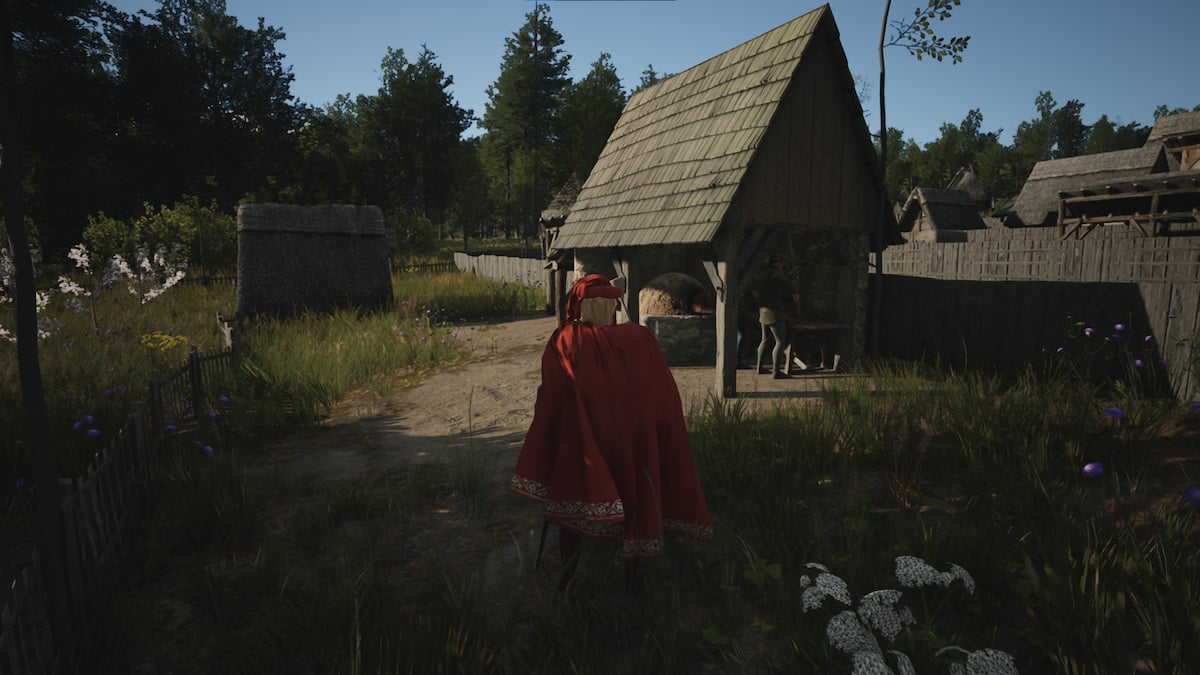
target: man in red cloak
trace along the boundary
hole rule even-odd
[[[711,540],[711,521],[693,461],[677,386],[653,333],[637,323],[612,324],[617,300],[623,292],[601,275],[593,274],[576,281],[567,299],[564,323],[552,334],[542,356],[542,384],[531,425],[524,442],[509,490],[543,505],[545,521],[560,527],[560,550],[566,567],[563,584],[570,578],[579,537],[621,542],[620,556],[628,561],[661,553],[663,531],[683,532],[704,540]]]

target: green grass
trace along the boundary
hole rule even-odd
[[[367,673],[850,672],[847,658],[828,647],[824,630],[831,611],[802,612],[800,578],[818,561],[848,581],[855,596],[897,585],[891,569],[896,555],[917,555],[940,567],[957,562],[973,575],[979,589],[904,591],[918,621],[891,645],[912,657],[919,672],[947,672],[947,663],[932,655],[946,645],[1007,650],[1025,672],[1126,673],[1139,661],[1163,673],[1190,673],[1200,664],[1200,648],[1186,636],[1200,632],[1200,516],[1180,495],[1196,481],[1197,439],[1172,441],[1173,464],[1161,464],[1167,441],[1129,440],[1100,407],[1090,387],[1031,375],[1008,380],[895,367],[876,373],[875,385],[828,391],[821,403],[754,416],[736,402],[711,401],[689,419],[695,457],[716,522],[716,540],[709,546],[672,538],[662,558],[643,565],[644,592],[625,598],[613,546],[587,545],[569,593],[555,594],[556,540],[552,532],[541,572],[531,572],[540,526],[535,506],[479,487],[473,457],[407,467],[352,485],[314,487],[311,481],[262,480],[222,473],[225,487],[208,499],[179,485],[179,500],[146,528],[145,547],[191,571],[134,574],[91,640],[98,659],[119,672],[154,654],[171,653],[173,668],[242,673],[268,670]],[[184,632],[146,621],[164,594],[192,621]],[[1102,461],[1108,470],[1088,480],[1079,473],[1085,461]],[[210,491],[206,479],[167,468]],[[1186,411],[1173,410],[1171,421],[1188,420]],[[180,530],[209,534],[181,539]]]
[[[1150,662],[1159,674],[1200,670],[1200,571],[1200,513],[1180,497],[1200,480],[1197,416],[1172,401],[1141,399],[1132,391],[1098,389],[1063,372],[1002,377],[891,363],[810,405],[753,415],[736,401],[712,401],[689,416],[693,452],[715,520],[716,540],[708,546],[672,538],[663,557],[643,565],[644,592],[626,598],[613,546],[585,545],[576,578],[565,597],[554,592],[558,542],[552,532],[540,572],[531,571],[541,525],[536,507],[483,485],[491,467],[475,445],[441,462],[405,466],[352,484],[327,484],[315,478],[247,471],[266,445],[310,427],[342,397],[365,388],[384,394],[410,373],[463,358],[455,327],[481,316],[510,316],[540,308],[538,293],[455,275],[396,278],[396,311],[366,315],[344,312],[254,323],[242,334],[243,365],[229,387],[231,402],[183,436],[156,475],[161,495],[129,541],[137,542],[106,602],[98,603],[80,653],[92,672],[128,672],[146,663],[163,672],[529,673],[850,672],[847,658],[828,647],[825,630],[831,611],[802,612],[800,578],[818,561],[848,581],[855,597],[879,588],[898,588],[892,570],[896,555],[917,555],[941,568],[956,562],[972,573],[979,589],[904,591],[919,623],[901,634],[894,646],[912,657],[919,673],[948,671],[933,654],[944,645],[1007,650],[1025,672],[1125,673]],[[112,349],[101,359],[83,359],[51,338],[45,351],[56,392],[70,385],[80,398],[56,413],[60,428],[109,399],[102,392],[121,371],[129,384],[150,366],[115,364],[127,350],[166,367],[167,356],[145,349]],[[118,337],[70,333],[102,346],[155,330],[187,335],[190,345],[215,338],[215,312],[231,310],[220,289],[190,329],[183,316],[124,315]],[[1106,472],[1088,480],[1079,470],[1086,461],[1102,461]],[[1192,433],[1164,439],[1160,431],[1181,425]],[[1111,405],[1128,412],[1122,421],[1102,414]],[[77,372],[95,361],[100,374]],[[210,457],[192,442],[216,448]]]

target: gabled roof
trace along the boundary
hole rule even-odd
[[[899,219],[899,227],[902,232],[911,231],[923,210],[932,230],[955,230],[984,229],[985,227],[972,196],[965,190],[916,187],[911,192],[903,207]]]
[[[799,64],[818,31],[832,29],[837,36],[827,4],[644,90],[632,96],[589,177],[556,244],[563,248],[579,248],[710,242],[715,237]]]
[[[1023,226],[1036,226],[1052,224],[1058,210],[1058,192],[1078,187],[1131,180],[1151,174],[1170,171],[1176,168],[1171,157],[1167,153],[1160,142],[1140,148],[1087,155],[1055,160],[1047,160],[1037,163],[1011,206],[999,213],[1009,219],[1015,216]],[[1019,224],[1006,221],[1007,225]]]
[[[1147,141],[1147,146],[1171,137],[1200,135],[1200,111],[1190,112],[1164,116],[1156,119]]]
[[[967,166],[961,167],[946,187],[950,190],[959,190],[968,192],[974,201],[981,202],[987,197],[979,181],[976,173],[972,165],[968,164]]]

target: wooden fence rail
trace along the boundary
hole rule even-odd
[[[212,385],[229,374],[235,351],[229,341],[232,335],[226,322],[219,317],[227,348],[201,353],[193,347],[185,363],[163,375],[152,372],[145,401],[136,401],[116,437],[102,448],[82,476],[59,478],[62,496],[62,536],[69,607],[76,634],[82,634],[98,584],[110,576],[127,552],[129,526],[146,512],[153,497],[151,471],[166,446],[165,439],[192,424],[207,411],[206,396],[214,394]],[[11,594],[0,607],[0,675],[25,675],[54,672],[58,660],[53,650],[40,562],[35,550],[28,564],[11,583]]]

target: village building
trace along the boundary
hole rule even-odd
[[[564,250],[573,254],[575,276],[595,272],[622,277],[626,292],[623,302],[626,320],[639,321],[639,291],[661,274],[676,273],[702,279],[711,290],[718,392],[735,395],[739,304],[756,272],[773,257],[802,257],[810,241],[818,239],[832,247],[823,303],[826,315],[814,318],[845,328],[837,338],[837,348],[845,358],[861,354],[866,336],[868,256],[885,200],[878,162],[828,4],[632,95],[596,164],[549,246],[551,257]],[[886,215],[888,238],[899,242],[889,208]]]
[[[943,189],[923,187],[915,187],[900,209],[898,220],[899,229],[909,241],[966,241],[966,231],[986,228],[976,201],[968,191],[959,189]]]

